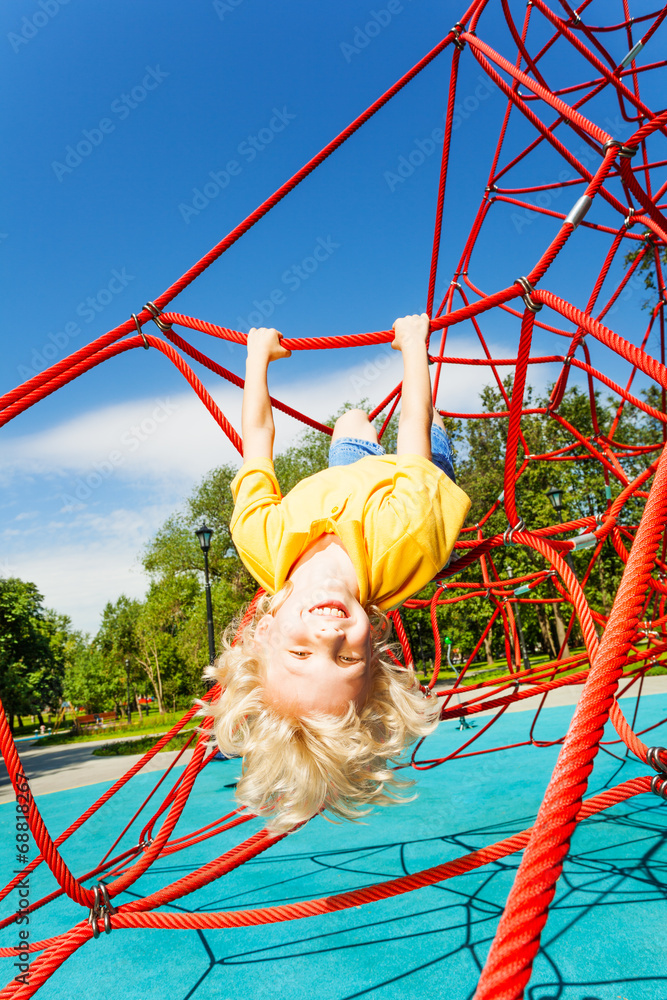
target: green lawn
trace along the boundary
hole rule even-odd
[[[147,735],[128,740],[117,740],[98,747],[93,750],[93,755],[100,756],[115,756],[137,754],[143,754],[152,748],[156,743],[154,735]],[[176,736],[158,752],[180,750],[191,736],[193,730],[192,729]],[[193,741],[193,747],[197,741]]]
[[[156,712],[144,717],[140,724],[138,720],[131,725],[123,724],[118,724],[114,727],[96,727],[83,734],[76,734],[69,728],[70,723],[58,732],[36,741],[35,745],[46,746],[96,741],[121,737],[139,735],[160,735],[168,731],[185,715],[185,709],[174,713],[166,713],[162,715]],[[32,726],[17,727],[14,736],[33,735],[36,727]]]
[[[507,664],[505,658],[495,660],[492,666],[479,661],[470,666],[463,683],[473,683],[496,679],[507,674]],[[443,650],[443,665],[439,673],[439,682],[453,681],[457,674],[446,665],[446,652]],[[663,662],[651,668],[646,673],[650,676],[667,674],[667,654],[657,657]],[[416,662],[415,667],[418,676],[422,683],[427,683],[430,678],[430,665],[426,664],[427,670],[425,674],[421,662]],[[549,662],[551,658],[543,654],[534,656],[529,654],[531,668],[535,668]],[[586,668],[588,664],[583,662],[557,675],[561,677]],[[571,647],[570,652],[572,656],[585,653],[584,647]],[[646,643],[637,643],[637,648],[646,648]],[[631,672],[629,667],[626,672]]]

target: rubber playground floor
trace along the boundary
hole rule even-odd
[[[36,994],[42,1000],[166,1000],[207,999],[326,1000],[422,1000],[426,998],[471,998],[521,855],[513,855],[492,865],[403,896],[328,915],[265,926],[215,931],[118,930],[83,945]],[[172,906],[175,911],[195,912],[250,908],[325,896],[422,870],[508,836],[532,825],[559,748],[519,748],[448,763],[417,775],[418,799],[404,806],[376,810],[363,825],[332,825],[319,817],[248,864]],[[579,825],[561,878],[526,995],[529,1000],[667,1000],[667,804],[648,793],[616,806]],[[63,855],[75,873],[91,870],[160,775],[154,773],[136,778],[63,847]],[[200,776],[173,837],[210,822],[230,809],[240,761],[212,762]],[[261,827],[256,820],[159,862],[119,902],[157,890],[220,854]],[[109,786],[98,784],[36,798],[54,838]],[[62,932],[87,915],[75,903],[61,898],[33,915],[29,930],[33,941]],[[645,766],[602,753],[598,755],[586,796],[648,771]],[[481,749],[526,739],[534,712],[506,713],[475,745]],[[4,878],[14,869],[14,805],[0,805],[0,861]],[[535,738],[547,741],[563,736],[574,706],[544,709],[537,724]],[[427,742],[429,758],[454,750],[469,735],[450,720]],[[667,715],[667,694],[643,696],[634,729],[641,730]],[[30,879],[30,899],[37,899],[56,885],[42,865]],[[15,946],[16,929],[8,928],[0,933],[0,945]],[[647,735],[649,745],[666,743],[664,728]],[[2,985],[12,977],[12,959],[2,959]],[[635,700],[623,699],[623,711],[631,720]],[[14,911],[15,901],[2,902],[2,916]],[[607,748],[623,757],[622,744]],[[604,739],[616,738],[609,725]]]

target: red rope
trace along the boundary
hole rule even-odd
[[[664,67],[666,60],[626,68],[614,63],[613,31],[632,50],[633,26],[642,22],[646,45],[667,18],[667,6],[633,19],[624,0],[624,21],[610,27],[586,23],[587,2],[575,11],[563,0],[564,19],[543,0],[532,0],[519,30],[506,0],[501,5],[516,52],[510,60],[482,37],[487,0],[475,0],[455,27],[398,81],[154,301],[160,311],[453,42],[426,303],[433,331],[442,331],[435,364],[434,404],[438,397],[442,370],[491,372],[500,399],[498,412],[441,413],[466,420],[507,420],[503,494],[461,536],[431,598],[409,600],[408,609],[429,609],[435,657],[428,688],[442,698],[442,720],[494,713],[445,758],[428,757],[423,740],[414,749],[410,766],[422,771],[452,760],[509,748],[480,746],[478,740],[512,704],[536,700],[527,738],[508,747],[561,746],[558,761],[533,828],[499,843],[420,873],[332,897],[254,910],[216,913],[152,912],[234,870],[278,841],[262,831],[165,888],[121,905],[110,921],[113,928],[196,928],[250,926],[343,910],[430,885],[524,849],[524,854],[475,996],[500,1000],[523,996],[573,830],[581,819],[650,788],[650,777],[635,778],[581,804],[608,717],[619,735],[604,746],[620,743],[645,764],[649,758],[642,737],[666,720],[637,731],[637,708],[629,722],[617,704],[621,676],[642,695],[645,673],[667,654],[667,461],[660,457],[665,439],[667,388],[664,335],[664,284],[661,259],[667,245],[662,153],[655,142],[667,133],[667,111],[654,114],[642,99],[639,83],[643,73]],[[0,994],[20,1000],[33,995],[53,971],[93,935],[85,917],[94,897],[86,883],[104,877],[113,898],[134,885],[156,861],[254,819],[236,810],[196,829],[174,831],[199,773],[214,756],[203,731],[186,767],[172,783],[174,761],[117,835],[112,835],[94,870],[79,874],[62,858],[61,847],[194,716],[192,710],[58,838],[53,840],[29,789],[4,711],[0,708],[0,748],[39,853],[0,893],[11,900],[23,877],[45,862],[59,887],[30,905],[31,913],[66,893],[83,908],[83,920],[64,933],[29,945],[36,954],[27,986],[12,980]],[[244,381],[174,332],[174,325],[244,346],[247,336],[235,329],[172,311],[158,317],[163,336],[139,332],[153,315],[147,307],[130,319],[0,398],[0,426],[99,364],[146,345],[174,364],[239,452],[242,441],[184,356],[241,390]],[[488,178],[452,278],[435,310],[441,245],[448,235],[445,213],[461,60],[473,59],[506,100]],[[521,523],[521,479],[534,463],[587,463],[598,470],[609,493],[605,512],[535,529]],[[488,293],[476,266],[489,216],[518,209],[557,222],[541,246],[520,242],[530,293],[516,282]],[[438,609],[488,598],[488,619],[451,688],[434,689],[443,669]],[[578,224],[601,245],[600,266],[583,310],[538,283],[559,287],[550,269],[572,239]],[[517,614],[521,606],[558,607],[566,632],[555,659],[528,670],[522,661]],[[602,324],[652,260],[659,301],[634,341]],[[538,740],[535,728],[548,693],[572,685],[583,688],[569,730],[557,739]],[[617,555],[625,570],[609,615],[590,605],[586,591],[604,550]],[[327,350],[388,344],[390,329],[284,341],[291,350]],[[573,369],[585,375],[592,432],[574,425],[560,411]],[[523,174],[499,188],[498,182],[544,144],[569,167],[564,177]],[[596,77],[552,88],[553,56],[567,46],[592,66]],[[505,324],[522,320],[516,356],[496,357],[483,327],[492,311]],[[508,665],[503,677],[479,681],[470,672],[484,643],[500,636]],[[661,443],[637,445],[618,439],[630,407],[656,422]],[[590,117],[605,96],[613,95],[631,134],[623,145]],[[594,365],[586,338],[591,336],[631,368],[624,386]],[[535,365],[558,366],[548,405],[531,406],[526,382]],[[560,436],[558,447],[530,455],[525,421],[548,418]],[[447,330],[456,325],[479,340],[479,357],[448,356]],[[499,570],[507,544],[529,551],[532,569],[510,579]],[[555,209],[548,200],[576,189],[590,200],[590,219]],[[661,387],[661,409],[631,392],[638,371]],[[614,393],[619,402],[609,429],[601,419],[596,393],[600,385]],[[578,579],[564,557],[576,548],[581,535],[593,546]],[[413,663],[413,650],[400,612],[391,613],[405,666]],[[371,419],[386,411],[382,432],[400,401],[400,383],[372,409]],[[275,398],[274,407],[326,435],[332,429]],[[506,138],[516,119],[532,136],[505,153]],[[566,644],[578,622],[587,651],[566,656]],[[487,527],[503,505],[509,525],[505,533]],[[549,354],[540,337],[565,337],[563,349]],[[140,826],[136,844],[114,856],[120,841]],[[630,248],[636,257],[619,276],[619,259]],[[514,371],[511,394],[502,381],[507,367]],[[530,43],[536,20],[539,24],[540,48]],[[19,910],[0,921],[0,928],[17,921]],[[659,358],[648,350],[659,334]],[[133,355],[152,364],[151,353]],[[628,155],[637,147],[636,166]]]

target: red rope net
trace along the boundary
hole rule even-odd
[[[157,809],[154,801],[165,774],[92,872],[74,873],[64,861],[60,847],[184,727],[194,708],[54,842],[33,799],[4,712],[0,706],[0,745],[18,799],[40,854],[0,892],[12,898],[16,911],[0,921],[1,928],[18,920],[20,880],[46,863],[60,888],[29,906],[31,913],[64,893],[83,907],[82,920],[67,932],[29,945],[34,958],[28,980],[11,979],[0,997],[25,1000],[78,948],[105,928],[225,928],[297,919],[383,899],[453,877],[519,850],[524,853],[476,993],[476,999],[522,997],[570,839],[577,822],[635,795],[666,790],[667,752],[647,748],[624,717],[617,699],[620,676],[640,688],[646,671],[667,648],[665,529],[667,521],[667,464],[661,447],[647,451],[647,469],[630,482],[617,458],[616,421],[608,436],[582,434],[557,413],[573,369],[586,373],[595,428],[595,383],[617,394],[620,410],[637,407],[666,426],[665,293],[660,256],[667,240],[660,143],[667,134],[667,112],[654,113],[641,98],[643,83],[667,65],[661,58],[637,67],[636,59],[667,17],[667,6],[632,18],[627,0],[619,24],[589,24],[592,0],[584,0],[575,12],[565,1],[531,0],[520,21],[501,0],[514,51],[509,60],[484,41],[484,16],[490,0],[476,0],[437,46],[168,289],[137,315],[0,398],[0,425],[87,371],[119,353],[147,346],[164,354],[181,372],[239,452],[240,438],[186,361],[185,356],[241,388],[243,380],[191,346],[173,327],[187,328],[243,345],[243,333],[165,309],[175,297],[441,53],[451,66],[427,303],[433,333],[441,330],[435,364],[434,402],[443,366],[483,365],[505,397],[506,410],[496,414],[444,414],[464,419],[508,417],[504,494],[475,526],[464,529],[456,547],[459,558],[441,573],[433,599],[409,602],[410,607],[430,606],[437,655],[430,688],[436,684],[442,653],[436,614],[438,606],[487,594],[491,603],[489,622],[453,687],[441,692],[443,720],[497,709],[491,719],[447,759],[412,761],[416,769],[439,765],[455,756],[480,752],[468,749],[513,702],[533,698],[541,709],[548,692],[564,685],[582,685],[581,694],[533,828],[508,839],[420,873],[332,897],[261,909],[208,913],[155,911],[234,869],[281,839],[262,830],[169,886],[115,908],[112,903],[158,860],[254,818],[239,809],[181,837],[171,838],[197,776],[213,757],[204,736],[197,737],[192,758]],[[442,303],[435,295],[460,62],[473,59],[505,100],[485,191]],[[535,530],[524,525],[517,508],[516,482],[531,461],[558,461],[563,452],[531,457],[521,427],[526,414],[558,421],[571,435],[575,459],[599,462],[609,489],[605,513]],[[525,246],[531,270],[508,287],[486,293],[475,250],[485,221],[506,204],[552,220],[556,234],[547,248]],[[522,669],[516,610],[549,577],[555,581],[563,607],[569,605],[583,636],[587,653],[546,663]],[[579,309],[548,290],[549,269],[579,226],[597,234],[599,269],[585,309]],[[639,348],[601,323],[647,254],[652,261],[658,298]],[[586,582],[607,538],[626,567],[609,616],[593,610],[566,557],[571,550],[592,547]],[[653,771],[583,801],[605,722],[610,718],[622,742]],[[507,676],[492,681],[466,682],[466,673],[493,622],[501,624],[509,651]],[[521,319],[517,357],[493,358],[481,326],[492,309]],[[534,186],[507,186],[507,176],[540,148],[549,147],[569,170]],[[492,553],[507,544],[529,548],[541,558],[542,571],[500,580]],[[284,341],[293,350],[326,350],[387,343],[393,335],[388,331]],[[526,407],[525,395],[528,365],[560,364],[548,407]],[[594,338],[631,366],[625,388],[593,366],[586,337]],[[477,359],[447,355],[447,330],[471,320],[482,351]],[[550,87],[542,73],[549,54],[566,50],[583,77],[560,87]],[[613,105],[630,134],[621,141],[586,115]],[[662,411],[629,391],[639,371],[662,389]],[[562,352],[546,356],[532,352],[536,328],[565,338]],[[508,126],[519,118],[528,137],[517,154],[506,153]],[[123,835],[141,814],[149,815],[133,848],[114,854]],[[553,194],[571,190],[579,196],[568,215],[551,209]],[[609,273],[628,249],[639,253],[610,291]],[[509,524],[504,534],[485,533],[490,518],[502,502]],[[639,524],[621,522],[623,510],[639,497],[647,499]],[[332,430],[276,399],[273,405],[325,434]],[[413,652],[398,611],[393,622],[407,664]],[[392,413],[400,395],[400,384],[370,414]],[[659,333],[660,361],[645,350],[650,331]],[[498,369],[514,368],[511,396],[506,393]],[[144,333],[144,327],[153,318],[163,336]],[[648,638],[647,648],[637,646],[640,621]],[[612,224],[594,222],[598,205]],[[609,5],[596,5],[601,17],[609,14]],[[527,744],[538,745],[533,724]],[[541,203],[521,196],[546,194]],[[102,877],[109,897],[99,894]]]

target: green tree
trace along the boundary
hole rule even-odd
[[[44,608],[42,596],[34,584],[15,578],[0,579],[0,694],[11,728],[15,718],[28,714],[37,714],[42,722],[41,712],[56,709],[60,703],[65,665],[65,649],[70,626],[69,619]]]
[[[108,678],[109,690],[117,711],[127,699],[127,682],[126,661],[129,661],[131,683],[135,680],[138,672],[137,656],[139,648],[137,633],[137,626],[142,602],[121,595],[115,603],[108,602],[103,611],[102,622],[94,641],[95,648],[101,653],[103,665]]]
[[[152,583],[145,601],[140,608],[136,622],[137,662],[151,685],[157,699],[159,712],[164,714],[166,701],[171,701],[174,706],[178,696],[196,691],[200,685],[200,676],[193,676],[192,666],[183,657],[180,635],[191,617],[201,589],[198,580],[192,575],[182,574]]]
[[[73,708],[84,705],[87,714],[101,712],[117,706],[119,698],[118,678],[108,672],[102,651],[83,633],[73,633],[69,641],[66,653],[66,664],[63,691],[64,696]]]
[[[637,275],[643,275],[645,288],[654,293],[659,293],[658,285],[659,281],[656,264],[656,243],[655,236],[650,230],[646,230],[642,235],[648,243],[648,248],[644,254],[637,268]],[[644,243],[636,249],[627,253],[624,259],[625,265],[630,265],[635,261],[644,248]],[[641,309],[653,309],[659,300],[659,294],[653,294],[641,304]],[[663,265],[667,264],[667,248],[662,245],[658,251],[658,258]]]
[[[562,490],[564,499],[563,521],[601,513],[607,508],[607,483],[602,463],[572,435],[572,428],[594,444],[613,433],[614,449],[627,476],[632,480],[658,453],[638,454],[624,446],[643,445],[658,449],[663,445],[662,423],[635,407],[618,407],[618,401],[595,394],[593,400],[597,424],[593,420],[590,395],[575,386],[568,388],[553,415],[524,415],[515,471],[518,476],[527,454],[531,457],[516,484],[516,508],[530,530],[547,527],[558,521],[546,492],[554,485]],[[495,504],[495,511],[484,524],[485,536],[503,532],[507,526],[503,497],[508,418],[461,421],[455,431],[459,445],[458,480],[473,502],[468,524],[477,524]],[[520,604],[520,614],[528,648],[554,655],[563,642],[572,610],[562,602],[551,579],[529,594],[545,604]],[[439,616],[456,643],[473,648],[495,606],[484,598],[475,598],[440,609]],[[586,594],[594,610],[607,615],[624,568],[610,540],[606,541],[586,582]],[[542,557],[529,548],[504,546],[485,557],[491,579],[518,576],[549,567]],[[509,377],[504,384],[505,397],[498,387],[486,387],[481,394],[483,412],[492,413],[507,411],[506,397],[511,397],[512,381]],[[499,621],[484,645],[488,661],[504,654],[504,632]],[[638,498],[625,505],[620,523],[638,523],[644,503]],[[587,572],[592,550],[580,550],[571,555],[579,580]],[[535,399],[528,388],[524,407],[546,407],[550,395]],[[662,409],[660,391],[653,387],[645,393],[648,402],[658,410]],[[617,479],[608,479],[613,493],[618,492]],[[575,623],[575,641],[583,641]]]

